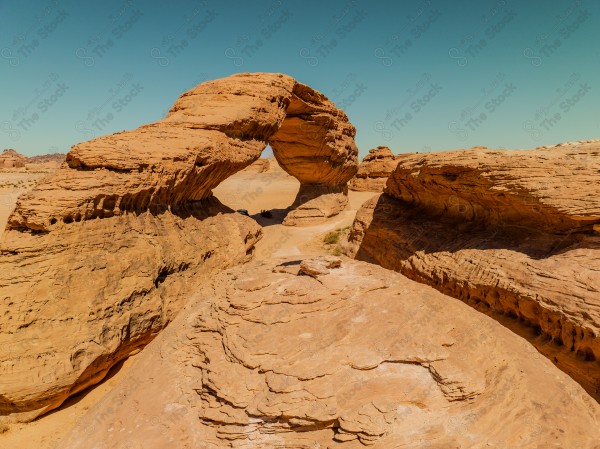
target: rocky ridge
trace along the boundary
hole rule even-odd
[[[600,220],[600,192],[598,178],[600,163],[600,141],[582,141],[525,151],[474,149],[413,156],[403,159],[390,177],[384,194],[368,202],[358,213],[349,237],[348,254],[398,271],[415,280],[432,286],[502,320],[505,324],[528,338],[559,367],[579,381],[595,398],[600,398],[600,238],[598,231]]]

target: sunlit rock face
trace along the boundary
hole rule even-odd
[[[354,141],[355,129],[344,114],[323,95],[283,74],[248,73],[204,83],[183,94],[161,121],[75,145],[67,155],[65,165],[20,198],[8,222],[0,248],[0,419],[30,420],[58,406],[65,398],[99,381],[114,364],[149,341],[178,313],[189,289],[215,271],[246,261],[262,231],[255,221],[226,208],[211,195],[218,183],[257,160],[268,142],[282,168],[301,181],[301,190],[286,223],[296,225],[316,222],[341,211],[346,203],[346,183],[357,171],[357,151]]]
[[[600,140],[567,143],[530,150],[494,150],[482,148],[407,156],[401,160],[389,179],[384,194],[369,201],[358,212],[349,237],[348,254],[398,271],[413,279],[430,285],[500,319],[505,324],[531,341],[558,366],[582,384],[591,395],[600,398]]]

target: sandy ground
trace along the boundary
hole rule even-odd
[[[244,209],[263,226],[264,237],[257,244],[255,254],[256,259],[264,259],[272,257],[325,254],[327,250],[323,244],[323,237],[330,231],[344,228],[351,225],[358,209],[364,202],[376,194],[372,192],[349,192],[349,208],[341,214],[331,218],[325,223],[317,226],[303,227],[290,227],[279,224],[285,215],[285,211],[293,202],[299,187],[299,182],[281,170],[272,160],[270,172],[260,174],[241,172],[229,178],[219,185],[214,191],[215,196],[223,203],[233,209]],[[261,210],[271,210],[274,219],[267,219],[260,216]]]
[[[345,228],[351,224],[360,205],[377,193],[367,192],[349,192],[350,207],[345,211],[321,225],[308,227],[290,227],[279,224],[285,214],[285,209],[291,205],[299,188],[299,182],[281,170],[273,161],[270,169],[263,173],[256,173],[251,170],[240,172],[229,178],[216,188],[214,192],[221,202],[233,209],[246,209],[263,227],[264,236],[256,246],[255,257],[261,259],[277,256],[285,256],[325,254],[332,249],[323,244],[323,237],[330,231]],[[21,449],[59,449],[61,439],[73,429],[79,420],[91,406],[103,398],[120,381],[124,374],[135,362],[135,355],[111,371],[102,383],[70,399],[58,409],[31,423],[12,425],[6,433],[0,433],[0,448]],[[38,180],[48,172],[36,173],[23,171],[18,173],[0,172],[0,227],[4,228],[7,218],[13,208],[18,195],[33,187]],[[274,218],[270,219],[259,216],[262,210],[271,210]]]

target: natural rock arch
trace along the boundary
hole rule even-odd
[[[202,84],[182,95],[162,121],[75,145],[61,168],[19,199],[0,243],[0,420],[30,420],[57,407],[68,397],[101,380],[112,366],[155,337],[191,299],[199,284],[209,281],[211,273],[247,260],[262,232],[256,221],[231,211],[212,196],[212,189],[229,176],[256,161],[269,141],[281,166],[302,183],[287,224],[309,222],[338,212],[345,204],[346,183],[357,170],[357,151],[354,141],[355,129],[348,121],[347,116],[321,94],[282,74],[242,74]]]
[[[37,189],[21,198],[8,223],[8,228],[49,231],[61,221],[66,223],[167,207],[176,208],[212,196],[212,189],[225,179],[258,159],[269,142],[275,157],[284,170],[299,180],[301,187],[286,224],[295,224],[313,221],[339,213],[346,205],[347,182],[358,170],[358,151],[354,142],[355,130],[344,112],[335,107],[324,95],[283,74],[247,73],[203,83],[182,95],[163,120],[139,128],[102,137],[74,146],[67,156],[66,167],[40,185]]]

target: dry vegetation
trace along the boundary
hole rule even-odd
[[[350,230],[350,226],[345,226],[347,227],[337,229],[329,232],[323,237],[323,242],[327,251],[334,255],[338,256],[344,253],[341,246],[341,242],[343,238],[347,236]]]

